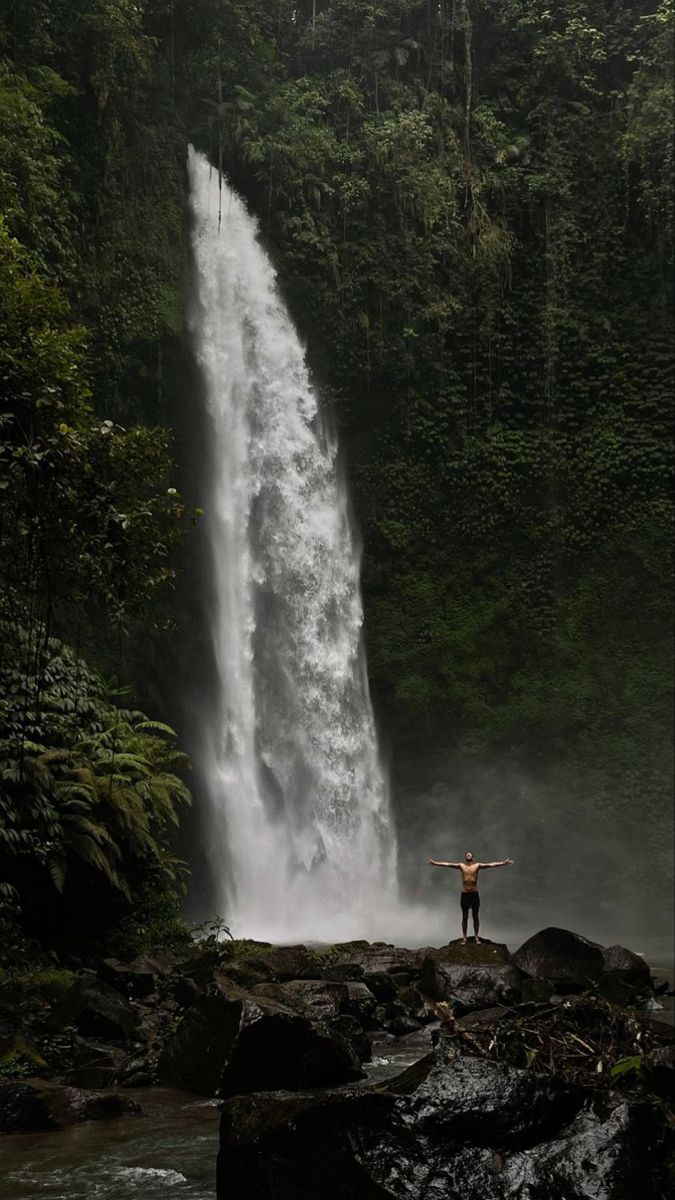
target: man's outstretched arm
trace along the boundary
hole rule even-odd
[[[454,868],[459,869],[461,863],[453,862],[447,862],[431,860],[428,860],[428,864],[433,866],[440,867]]]
[[[513,864],[513,860],[509,858],[501,861],[485,863],[483,862],[476,864],[481,868],[493,868],[502,867]]]

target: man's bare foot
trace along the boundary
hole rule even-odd
[[[467,944],[467,940],[466,938],[462,938],[461,943],[463,946]]]
[[[475,944],[477,945],[481,944],[481,942],[478,936],[477,935],[474,939]]]

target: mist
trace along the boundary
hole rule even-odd
[[[409,761],[394,769],[393,788],[398,835],[400,895],[411,907],[421,906],[433,914],[432,927],[443,913],[447,939],[459,936],[458,872],[426,866],[428,858],[456,861],[469,849],[481,862],[513,858],[514,866],[480,873],[481,935],[514,945],[548,924],[569,928],[605,945],[621,943],[654,958],[672,955],[673,937],[672,882],[673,878],[672,815],[664,811],[661,823],[645,826],[638,817],[621,819],[595,806],[591,795],[585,805],[552,806],[534,775],[507,764],[467,763],[449,753],[423,761]]]

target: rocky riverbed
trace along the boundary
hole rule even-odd
[[[282,947],[250,942],[196,942],[175,950],[163,947],[129,964],[108,959],[76,972],[57,972],[32,995],[10,980],[0,996],[0,1128],[8,1135],[0,1145],[14,1178],[12,1197],[97,1195],[117,1200],[171,1193],[197,1200],[212,1196],[216,1138],[214,1098],[222,1105],[217,1195],[232,1200],[368,1199],[431,1200],[456,1194],[536,1200],[627,1200],[668,1195],[672,1153],[673,1028],[658,1019],[669,988],[639,957],[623,947],[601,947],[567,930],[546,929],[513,952],[493,942],[413,949],[357,941],[329,947]],[[77,1129],[78,1163],[71,1163],[71,1192],[50,1184],[38,1164],[62,1159]],[[153,1137],[166,1149],[152,1158]],[[96,1163],[96,1191],[91,1190],[91,1166]]]

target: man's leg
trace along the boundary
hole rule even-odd
[[[479,911],[476,907],[473,912],[473,922],[475,939],[475,943],[480,945],[479,932],[480,925],[479,918]]]
[[[462,920],[462,944],[466,944],[467,938],[468,916],[468,909],[461,902]]]

